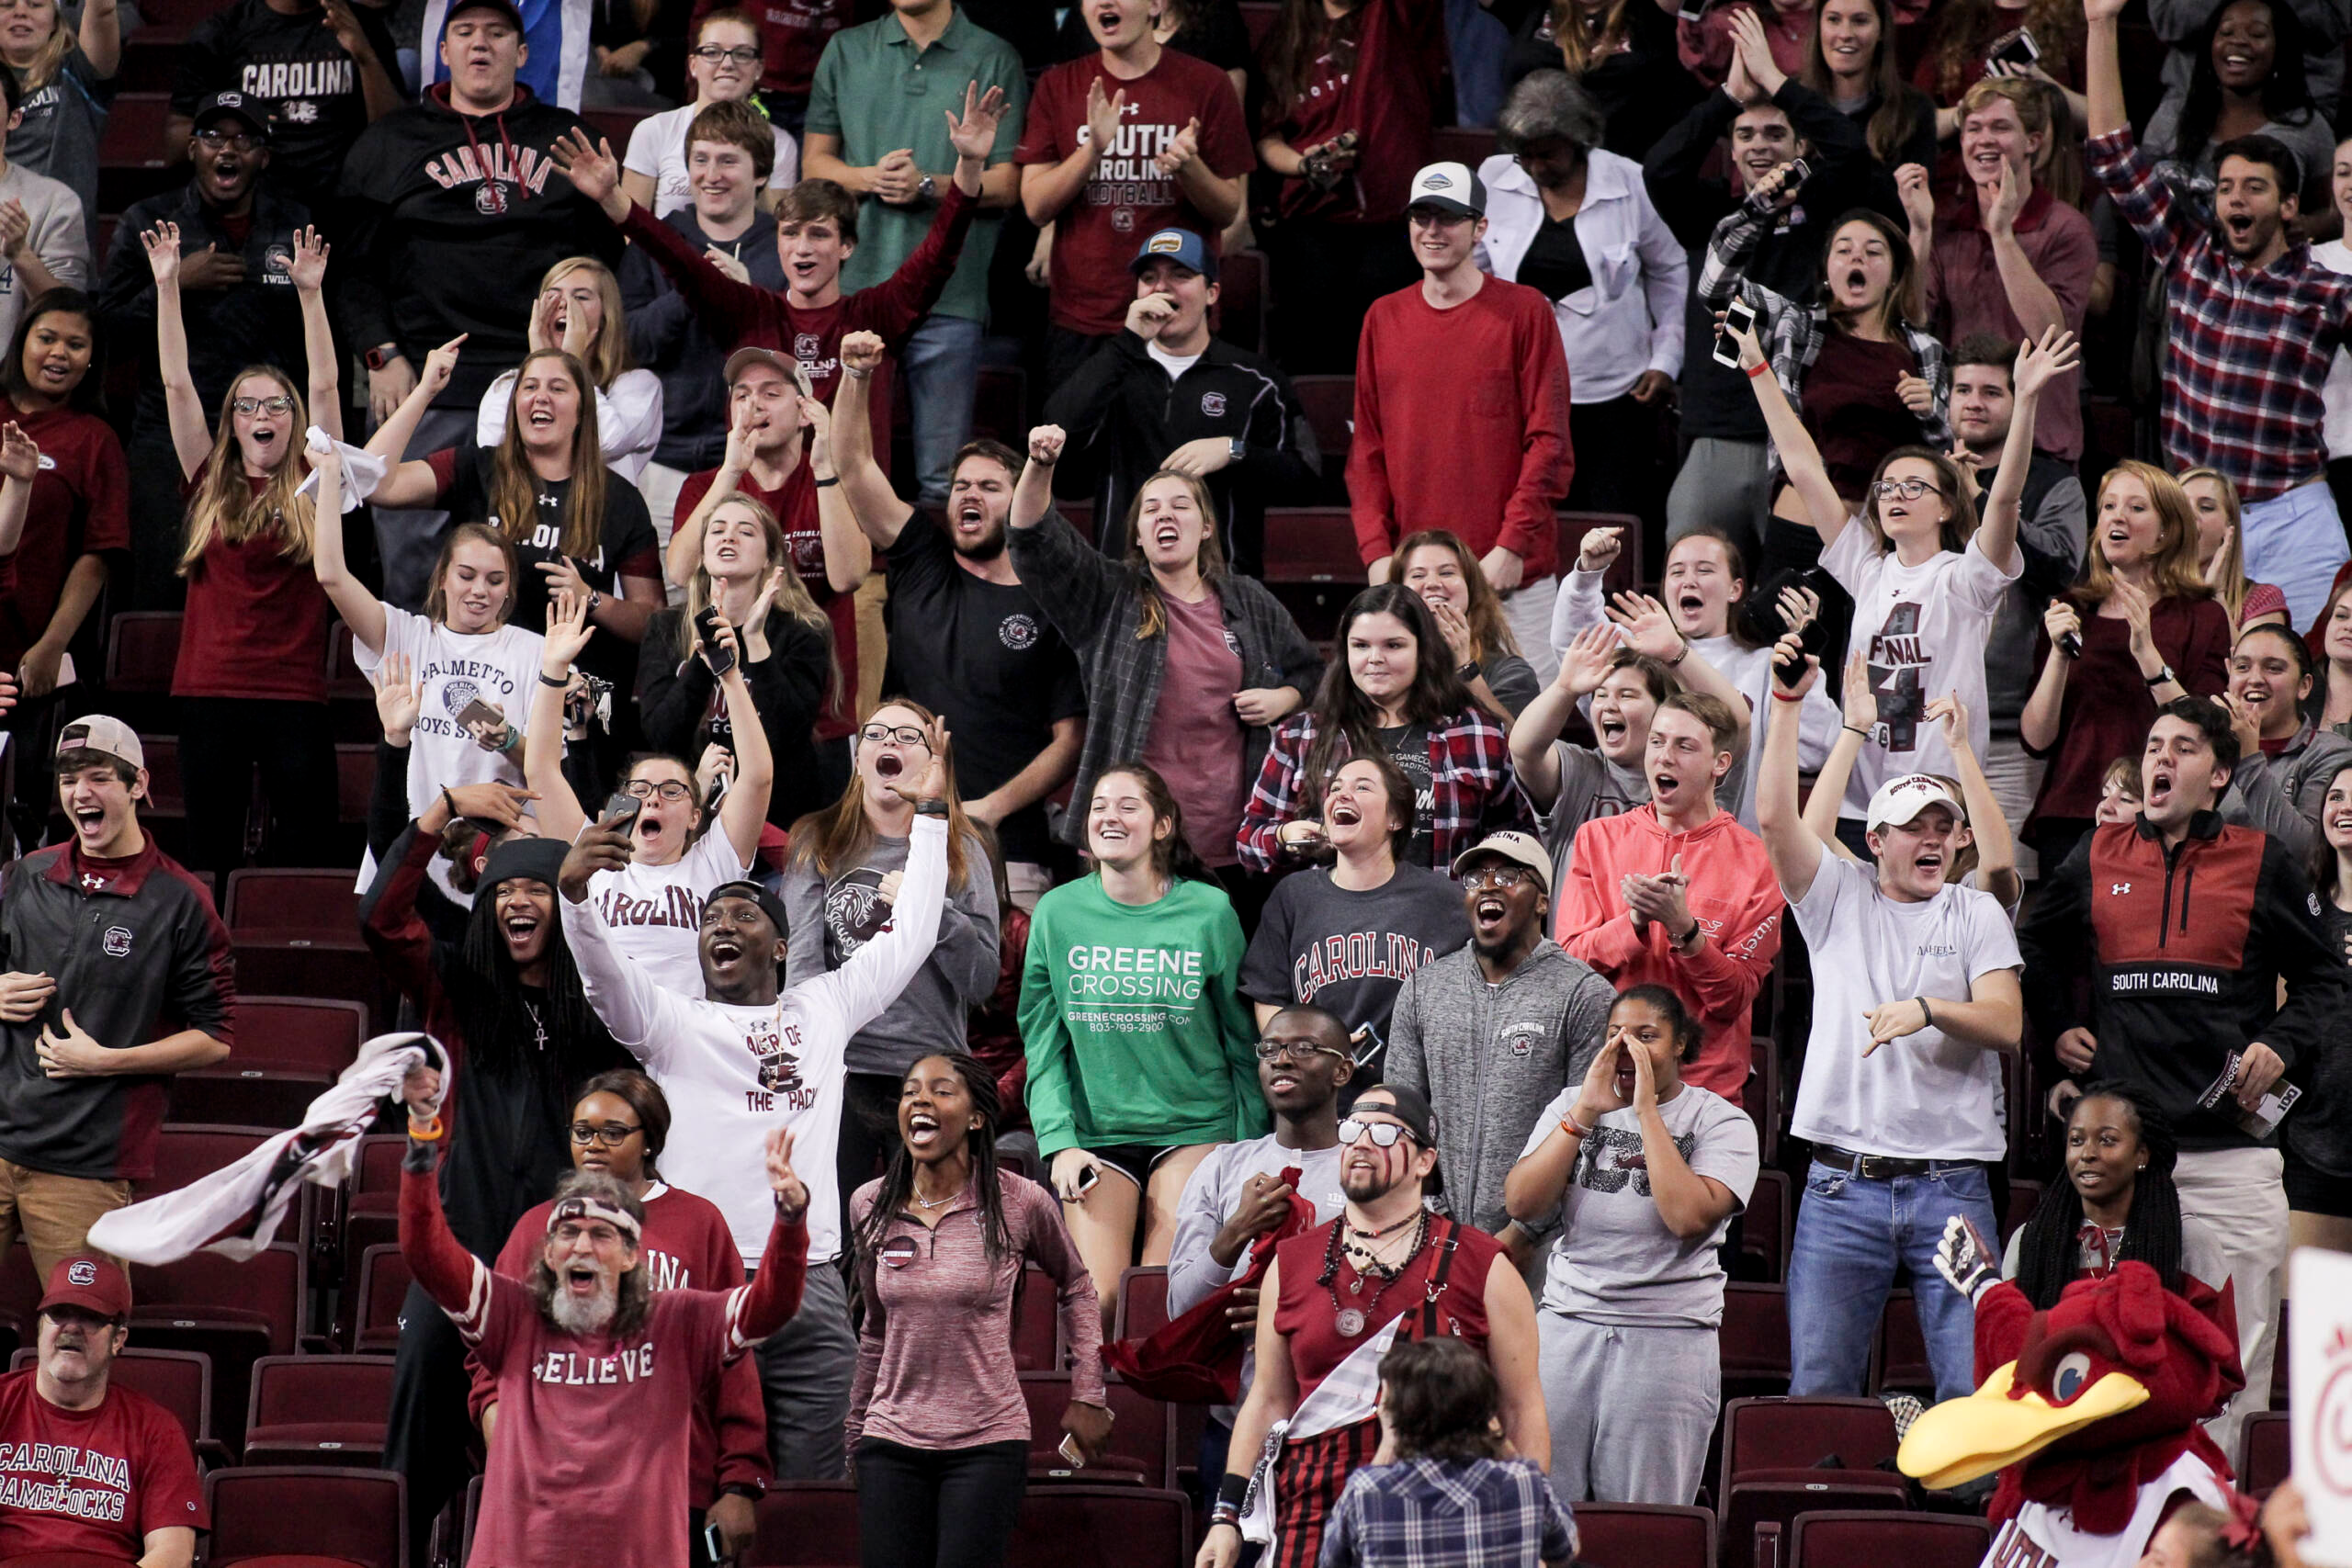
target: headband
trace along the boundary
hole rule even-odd
[[[622,1208],[592,1196],[574,1195],[557,1201],[552,1207],[548,1223],[548,1233],[551,1235],[561,1223],[572,1220],[597,1220],[611,1224],[635,1246],[641,1236],[640,1222]]]

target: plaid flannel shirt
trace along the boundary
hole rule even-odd
[[[1351,1475],[1326,1526],[1317,1568],[1527,1568],[1573,1559],[1578,1541],[1570,1512],[1555,1495],[1544,1473],[1525,1459],[1444,1461],[1424,1456],[1384,1466],[1366,1467]]]
[[[1429,751],[1434,808],[1431,815],[1432,864],[1441,869],[1450,866],[1453,856],[1491,832],[1512,829],[1536,834],[1535,814],[1517,781],[1509,757],[1507,730],[1484,710],[1474,706],[1430,728]],[[1284,852],[1276,836],[1281,824],[1320,812],[1320,797],[1309,801],[1304,764],[1317,737],[1314,712],[1307,708],[1277,725],[1242,818],[1238,846],[1240,863],[1254,871],[1272,871]],[[1350,754],[1345,737],[1334,741],[1334,765]]]
[[[1719,310],[1736,296],[1757,311],[1758,341],[1792,408],[1803,414],[1802,380],[1816,360],[1832,326],[1826,304],[1804,305],[1746,276],[1747,264],[1774,220],[1774,215],[1755,213],[1744,203],[1721,219],[1709,241],[1698,284],[1699,298],[1710,308]],[[1898,318],[1895,329],[1915,357],[1920,377],[1933,388],[1933,409],[1922,421],[1922,444],[1942,452],[1955,441],[1947,419],[1951,378],[1944,345],[1931,334]],[[1771,458],[1776,470],[1781,463],[1775,451]]]
[[[1021,581],[1077,655],[1088,702],[1087,726],[1073,784],[1073,808],[1065,813],[1056,835],[1068,844],[1083,845],[1086,808],[1095,782],[1111,763],[1142,757],[1165,675],[1167,636],[1137,637],[1143,603],[1136,583],[1138,569],[1103,556],[1055,510],[1032,528],[1008,528],[1008,551]],[[1282,604],[1257,580],[1228,572],[1215,584],[1227,629],[1241,660],[1243,689],[1290,686],[1309,697],[1319,682],[1323,663]],[[1266,752],[1270,729],[1261,725],[1244,728],[1244,780],[1255,775]]]
[[[2167,182],[2128,130],[2118,130],[2086,142],[2087,163],[2165,276],[2168,334],[2161,404],[2161,431],[2168,468],[2213,467],[2231,478],[2246,502],[2262,502],[2324,477],[2326,462],[2322,391],[2352,310],[2352,275],[2334,274],[2298,242],[2267,267],[2255,269],[2230,254],[2210,222]]]

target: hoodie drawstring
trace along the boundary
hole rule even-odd
[[[485,186],[489,189],[496,215],[504,216],[506,209],[504,185],[483,153],[482,148],[475,134],[473,118],[459,111],[459,117],[477,164],[483,169]],[[506,156],[508,172],[514,175],[518,187],[523,190],[525,199],[528,199],[528,189],[521,180],[518,159],[507,131],[503,110],[495,115],[499,141]]]

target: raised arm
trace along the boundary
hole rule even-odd
[[[1970,744],[1968,713],[1957,697],[1946,696],[1928,704],[1925,717],[1941,722],[1962,789],[1962,803],[1978,854],[1977,869],[1980,886],[2007,910],[2015,911],[2023,894],[2023,880],[2017,869],[2014,834]]]
[[[389,470],[368,499],[376,506],[399,509],[428,506],[439,496],[439,484],[429,461],[402,459],[419,423],[435,397],[447,388],[467,334],[462,333],[429,353],[424,374],[395,412],[379,425],[364,450],[387,461]]]
[[[1792,905],[1803,902],[1819,869],[1822,845],[1800,815],[1798,750],[1802,699],[1819,677],[1818,660],[1803,654],[1797,637],[1784,636],[1771,655],[1776,667],[1803,658],[1806,669],[1792,692],[1775,683],[1768,708],[1766,744],[1760,758],[1756,796],[1758,829],[1782,893]]]
[[[812,400],[802,400],[802,416],[808,427],[808,460],[817,489],[820,535],[828,584],[837,593],[854,592],[872,571],[873,546],[860,529],[854,511],[837,478],[831,445],[834,418],[830,411]]]
[[[40,472],[40,452],[37,444],[13,421],[0,426],[0,559],[13,555],[18,547],[28,512],[31,491]]]
[[[675,527],[665,553],[664,569],[671,583],[687,584],[702,560],[705,532],[709,516],[719,504],[737,493],[752,461],[752,446],[746,407],[731,415],[724,454],[711,483],[692,513]]]
[[[898,496],[874,450],[869,411],[869,379],[883,361],[885,345],[877,333],[863,331],[846,334],[838,347],[842,371],[833,409],[832,458],[841,486],[858,527],[875,548],[889,549],[914,516],[914,510]]]
[[[1830,480],[1817,446],[1776,378],[1753,331],[1726,327],[1738,346],[1740,369],[1747,375],[1765,420],[1769,435],[1789,479],[1805,507],[1807,519],[1827,548],[1842,534],[1849,522],[1846,506]]]
[[[550,597],[537,682],[534,684],[524,739],[525,784],[539,796],[537,818],[540,834],[564,842],[576,838],[587,816],[562,769],[565,730],[563,706],[571,668],[596,630],[587,621],[584,599],[560,588]]]
[[[1027,530],[1039,525],[1052,509],[1052,475],[1066,443],[1066,432],[1057,425],[1041,425],[1030,431],[1027,460],[1015,486],[1008,518],[1009,527]]]
[[[772,794],[775,776],[775,756],[746,675],[746,654],[737,629],[727,621],[723,611],[718,615],[717,630],[721,642],[737,648],[737,659],[719,682],[733,740],[735,776],[719,807],[718,826],[725,832],[740,864],[753,864]],[[777,566],[748,616],[748,625],[763,626],[789,564]],[[694,658],[706,658],[698,648]]]
[[[111,80],[119,71],[121,56],[121,28],[117,0],[88,0],[84,6],[76,39],[96,76],[103,80]]]
[[[1973,543],[1987,558],[2011,577],[2022,572],[2023,564],[2017,547],[2020,500],[2031,461],[2035,416],[2040,398],[2053,380],[2072,370],[2079,355],[2072,334],[2058,326],[2045,330],[2038,342],[2022,346],[2013,370],[2015,410],[1995,483],[1987,497],[1982,525]]]
[[[2119,19],[2127,0],[2084,0],[2086,28],[2085,68],[2089,136],[2094,139],[2129,128],[2120,60]]]
[[[343,476],[341,455],[332,447],[309,454],[319,486],[313,507],[318,522],[313,531],[312,564],[315,578],[361,648],[372,656],[380,655],[385,644],[387,621],[384,604],[347,568],[344,545]]]
[[[170,431],[184,480],[192,479],[210,455],[213,435],[190,373],[179,282],[180,238],[177,224],[167,221],[140,234],[155,282],[155,304],[159,376],[162,380]]]
[[[1877,722],[1877,700],[1871,684],[1867,654],[1857,650],[1849,656],[1844,673],[1844,700],[1840,730],[1819,771],[1802,815],[1805,827],[1828,852],[1850,859],[1856,858],[1837,837],[1838,821],[1852,768],[1865,745],[1870,743]]]
[[[331,248],[314,227],[305,227],[295,233],[294,253],[289,270],[295,286],[305,334],[307,411],[311,422],[334,439],[343,439],[342,400],[339,389],[340,361],[324,299],[323,286]]]

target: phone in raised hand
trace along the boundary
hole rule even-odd
[[[1734,298],[1725,307],[1724,322],[1716,333],[1712,356],[1714,362],[1727,368],[1740,368],[1740,347],[1733,333],[1735,329],[1741,333],[1753,333],[1758,314],[1753,305],[1743,298]]]

